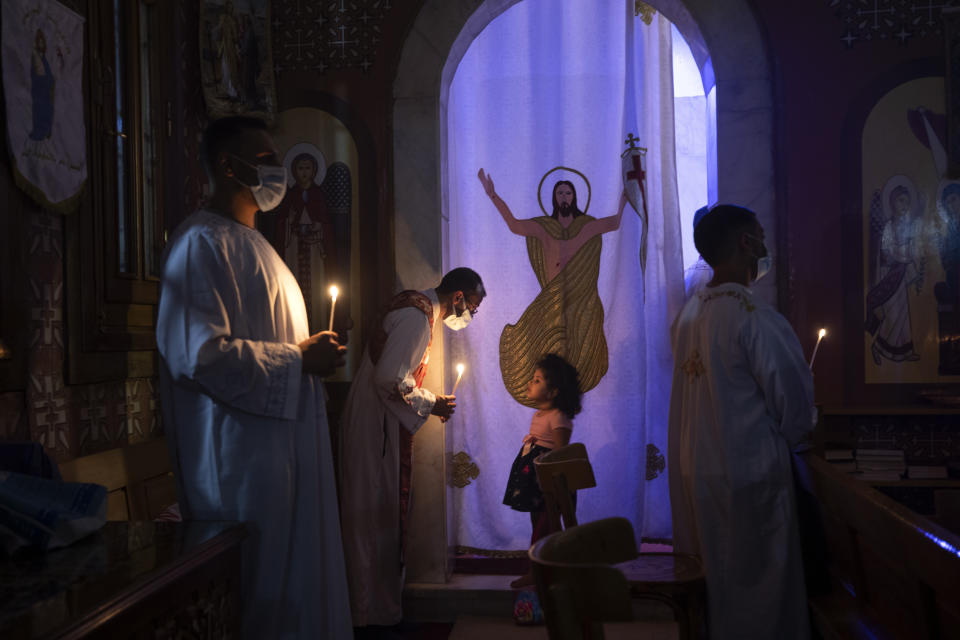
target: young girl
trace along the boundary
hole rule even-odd
[[[550,533],[548,519],[545,513],[544,498],[538,483],[533,461],[544,452],[569,444],[573,426],[572,418],[581,411],[581,392],[576,368],[557,354],[547,354],[537,364],[534,375],[527,386],[527,398],[535,404],[537,411],[532,418],[529,433],[524,437],[522,446],[512,466],[503,502],[515,510],[529,512],[533,530],[530,544]],[[530,572],[512,582],[511,586],[516,587],[533,584]]]

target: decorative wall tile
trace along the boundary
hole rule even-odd
[[[63,330],[64,326],[63,317],[63,282],[58,277],[51,281],[42,282],[30,277],[29,281],[31,297],[31,320],[32,328],[31,347],[42,346],[56,346],[60,349],[64,349]]]
[[[944,8],[957,6],[956,0],[827,0],[828,6],[843,25],[841,34],[837,37],[848,49],[871,42],[894,41],[901,45],[907,45],[914,40],[926,38],[941,38],[945,32],[941,13]]]
[[[277,73],[293,70],[315,71],[322,74],[328,69],[359,69],[366,73],[375,63],[377,48],[383,34],[381,26],[393,7],[391,0],[330,0],[319,2],[300,0],[281,0],[272,4],[273,29],[272,34],[273,57]]]
[[[29,429],[31,441],[38,442],[44,446],[49,454],[57,461],[65,460],[74,456],[71,440],[70,425],[68,421],[68,393],[61,375],[49,374],[34,375],[32,372],[29,376],[29,385],[27,391],[27,404],[29,411]]]
[[[857,448],[872,449],[899,449],[905,452],[908,462],[917,464],[942,462],[949,459],[960,459],[960,425],[957,416],[875,416],[855,418],[852,424]]]

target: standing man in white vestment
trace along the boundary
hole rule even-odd
[[[298,283],[267,240],[254,227],[256,211],[272,209],[282,199],[287,183],[285,170],[262,121],[232,116],[212,123],[205,133],[204,157],[214,190],[208,206],[185,219],[171,238],[163,271],[157,333],[161,365],[161,405],[184,519],[245,521],[248,534],[243,553],[243,637],[253,640],[284,638],[352,638],[330,442],[321,378],[342,364],[345,349],[329,331],[309,336],[306,309]]]
[[[396,625],[402,620],[401,597],[403,582],[403,549],[404,521],[410,497],[412,437],[431,414],[447,420],[455,408],[455,396],[437,395],[421,387],[429,360],[430,348],[438,319],[454,331],[467,327],[486,294],[480,275],[468,268],[458,268],[447,273],[437,287],[420,292],[407,290],[394,297],[382,312],[347,397],[340,443],[340,482],[341,512],[353,624],[359,627]]]
[[[769,305],[754,297],[748,286],[768,270],[770,262],[761,226],[752,211],[731,205],[719,205],[705,214],[694,231],[695,246],[714,271],[713,279],[687,302],[672,327],[674,366],[669,423],[669,473],[675,550],[701,556],[706,574],[709,634],[712,639],[809,638],[807,606],[791,467],[791,449],[812,429],[814,417],[812,378],[797,337],[785,318]]]

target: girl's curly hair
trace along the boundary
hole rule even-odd
[[[557,394],[553,400],[553,406],[559,410],[572,420],[581,410],[581,399],[582,393],[580,389],[578,370],[562,357],[556,354],[548,354],[536,363],[536,368],[541,370],[549,389],[557,389]]]

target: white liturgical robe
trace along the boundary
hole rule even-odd
[[[387,335],[379,360],[374,365],[368,348],[349,391],[343,418],[340,441],[340,473],[341,515],[353,621],[356,626],[397,624],[402,618],[401,600],[403,571],[401,554],[402,534],[400,527],[400,428],[414,434],[428,418],[435,402],[434,393],[417,386],[415,373],[431,341],[431,324],[424,311],[414,305],[392,310],[384,316],[382,328]],[[440,307],[435,291],[420,292],[432,302],[433,326],[438,324]]]
[[[710,638],[729,639],[809,638],[807,610],[791,463],[791,449],[812,429],[814,417],[812,377],[795,334],[784,317],[741,285],[731,283],[701,289],[685,305],[671,329],[674,363],[669,424],[669,474],[675,550],[701,556],[707,578]]]
[[[260,233],[233,220],[208,211],[198,211],[179,226],[170,243],[164,267],[157,330],[158,347],[164,363],[161,369],[161,398],[165,428],[177,481],[181,510],[185,519],[245,521],[248,533],[243,552],[244,638],[352,638],[331,450],[321,378],[301,373],[302,359],[298,343],[309,337],[306,311],[299,286],[280,257]]]

